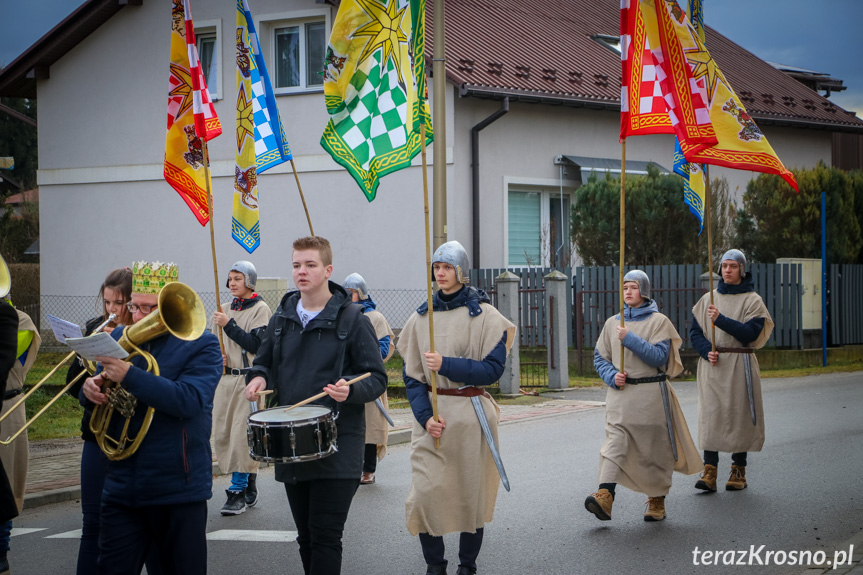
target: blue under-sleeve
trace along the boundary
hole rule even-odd
[[[403,371],[403,379],[405,384],[407,396],[412,410],[416,419],[424,429],[427,421],[433,417],[433,411],[426,384],[410,377],[406,375],[404,368]]]
[[[747,346],[758,338],[764,326],[764,318],[760,317],[751,319],[744,324],[720,314],[715,323],[716,326],[740,341],[743,346]]]
[[[378,340],[379,342],[380,351],[382,359],[385,359],[388,355],[391,343],[390,337],[391,336],[387,335],[382,338]]]
[[[651,344],[633,332],[629,331],[622,342],[624,347],[628,349],[642,361],[652,367],[658,368],[667,365],[669,356],[670,340],[664,340],[656,344]]]
[[[606,359],[595,348],[594,353],[594,367],[598,374],[607,385],[615,389],[618,389],[614,382],[614,378],[619,371],[615,368],[611,362]]]
[[[490,353],[480,361],[466,358],[443,357],[439,373],[451,381],[474,386],[485,386],[493,384],[499,380],[504,370],[506,357],[506,339],[507,335],[504,331],[503,336]]]
[[[703,359],[708,360],[708,353],[712,351],[712,343],[705,337],[702,329],[695,318],[693,317],[689,334],[691,344],[696,351]]]

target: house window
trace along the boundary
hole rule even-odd
[[[287,92],[319,87],[323,85],[322,71],[326,44],[326,27],[323,19],[293,23],[289,25],[275,26],[273,39],[275,71],[275,90],[283,92]]]
[[[508,265],[515,266],[559,267],[569,265],[571,253],[569,224],[570,202],[569,192],[564,191],[562,197],[560,191],[549,188],[535,189],[519,189],[509,189],[508,198]]]
[[[196,46],[199,60],[211,100],[215,101],[220,99],[222,94],[222,81],[220,71],[220,54],[221,20],[196,21],[195,34]]]
[[[620,37],[617,36],[597,34],[590,37],[598,43],[608,49],[614,52],[619,56],[621,54]]]

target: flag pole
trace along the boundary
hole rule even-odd
[[[712,244],[711,221],[711,201],[709,169],[709,164],[703,164],[706,182],[705,187],[705,209],[707,221],[708,254],[709,268],[708,274],[709,278],[710,300],[710,305],[714,305],[713,286],[713,271]],[[712,352],[716,351],[715,323],[711,320],[711,336]]]
[[[205,177],[209,215],[209,223],[215,285],[216,310],[221,312],[220,289],[217,260],[215,247],[214,228],[213,197],[212,197],[207,140],[202,137],[201,140],[204,160],[203,164],[205,172]],[[221,326],[217,331],[221,352],[224,356],[225,352]]]
[[[293,158],[291,158],[290,161],[292,168],[296,181],[299,193],[305,212],[310,231],[310,236],[315,236],[310,218],[309,212],[307,206],[301,186],[296,167]]]
[[[430,228],[426,147],[426,126],[424,117],[421,121],[420,130],[422,164],[423,182],[425,224],[426,256],[427,294],[429,329],[430,353],[435,351],[432,286]],[[430,369],[433,417],[435,422],[439,421],[437,398],[436,372]],[[440,448],[440,438],[434,438],[435,450]]]
[[[622,148],[622,157],[621,178],[620,183],[621,187],[620,196],[620,247],[619,270],[619,296],[620,318],[620,327],[625,327],[624,316],[624,294],[623,290],[624,276],[625,234],[625,193],[626,171],[626,139],[621,140]],[[620,361],[620,372],[624,373],[624,347],[621,340]]]

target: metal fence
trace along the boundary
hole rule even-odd
[[[861,286],[863,286],[863,265],[849,265],[833,264],[830,266],[828,299],[830,343],[834,345],[840,345],[859,344],[863,343],[863,298],[861,298]]]
[[[545,306],[544,276],[556,270],[564,274],[569,285],[571,278],[571,268],[531,268],[491,268],[470,270],[470,284],[487,292],[492,300],[492,304],[497,306],[497,293],[494,281],[503,271],[510,271],[520,277],[519,291],[520,297],[518,331],[520,338],[520,347],[543,347],[547,345],[547,316]],[[572,333],[571,318],[568,317],[567,334],[567,346],[572,347]],[[567,288],[567,308],[572,309],[572,291]]]

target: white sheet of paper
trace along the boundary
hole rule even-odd
[[[125,358],[129,355],[107,332],[101,332],[87,337],[71,338],[67,338],[65,343],[87,360],[94,361],[97,356],[106,356],[121,359]]]
[[[45,314],[53,331],[57,341],[64,344],[67,338],[80,338],[83,334],[82,328],[76,324],[48,314]]]

